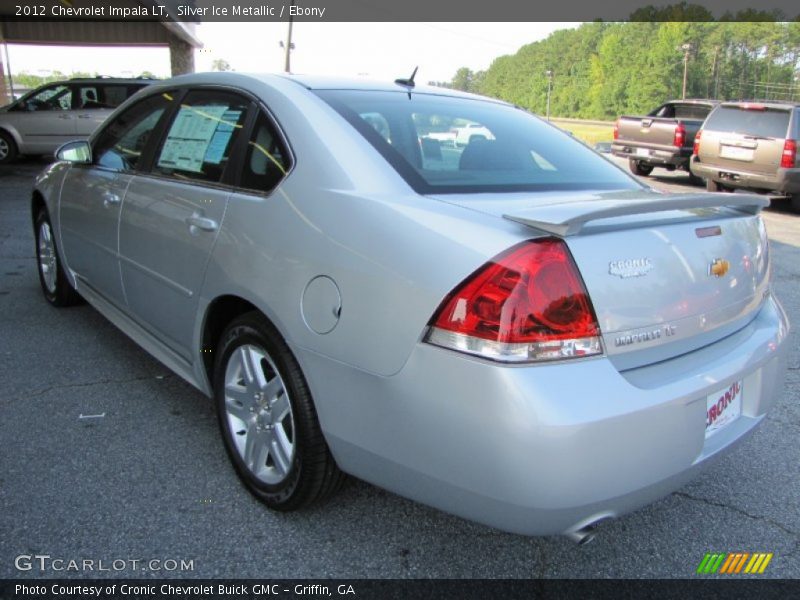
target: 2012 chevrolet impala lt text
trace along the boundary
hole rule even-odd
[[[305,77],[223,73],[189,75],[149,86],[120,107],[90,140],[67,144],[36,181],[31,203],[40,278],[46,300],[61,307],[82,297],[155,357],[215,400],[224,445],[246,488],[275,510],[294,510],[331,495],[348,473],[410,498],[504,530],[532,535],[562,533],[584,542],[596,522],[629,512],[678,488],[759,425],[779,392],[785,368],[786,317],[771,291],[768,240],[760,212],[768,200],[747,194],[658,194],[550,124],[505,103],[401,80],[390,84]],[[455,145],[448,137],[455,129],[480,132]]]

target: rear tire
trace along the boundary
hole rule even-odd
[[[629,168],[632,173],[638,176],[647,176],[651,174],[654,168],[652,165],[648,165],[640,161],[633,159],[629,159]]]
[[[223,333],[217,350],[214,371],[214,392],[219,424],[226,450],[240,479],[253,495],[275,511],[291,511],[322,501],[340,488],[346,477],[339,469],[323,437],[310,391],[298,363],[276,329],[260,313],[250,312],[234,320]]]
[[[11,136],[6,131],[0,131],[0,164],[9,164],[15,161],[18,156],[18,150],[16,144]]]
[[[710,179],[706,179],[706,187],[707,191],[712,192],[717,192],[732,193],[733,189],[729,187],[717,182]]]
[[[789,200],[791,208],[794,212],[800,213],[800,195],[795,194],[789,197]]]
[[[704,183],[704,179],[693,174],[693,173],[689,172],[689,182],[691,185],[698,186],[702,186]]]
[[[34,231],[36,246],[37,268],[42,291],[47,301],[55,307],[65,307],[80,303],[82,299],[72,286],[67,278],[62,266],[49,217],[46,210],[42,209],[37,214]]]

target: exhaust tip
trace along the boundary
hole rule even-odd
[[[581,546],[589,544],[595,539],[594,526],[590,525],[574,531],[567,532],[565,535],[572,541]]]

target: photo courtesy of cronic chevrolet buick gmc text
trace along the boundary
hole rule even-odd
[[[787,319],[771,288],[768,240],[760,212],[769,200],[756,195],[658,194],[556,127],[516,107],[498,101],[401,80],[391,83],[292,76],[216,73],[184,76],[152,85],[122,106],[90,140],[67,144],[35,182],[31,206],[41,287],[52,306],[67,306],[80,295],[151,354],[214,399],[224,446],[244,485],[272,509],[292,511],[334,493],[347,473],[429,505],[508,531],[531,535],[562,533],[585,543],[598,521],[628,513],[681,487],[756,428],[780,392],[785,369]],[[484,134],[461,145],[440,140],[455,122],[477,124]]]
[[[800,138],[800,103],[758,102],[732,102],[722,104],[711,113],[695,140],[691,168],[693,174],[706,180],[708,191],[731,191],[740,189],[767,193],[789,199],[794,210],[800,212],[800,164],[798,160],[797,145]]]

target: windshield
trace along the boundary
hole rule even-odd
[[[637,182],[580,142],[547,123],[520,109],[487,101],[415,93],[338,90],[317,90],[317,94],[353,125],[419,193],[467,193],[509,191],[641,189]]]
[[[784,139],[787,135],[790,114],[789,110],[771,109],[750,109],[728,106],[720,106],[709,117],[704,126],[708,131],[734,132],[747,135]]]

